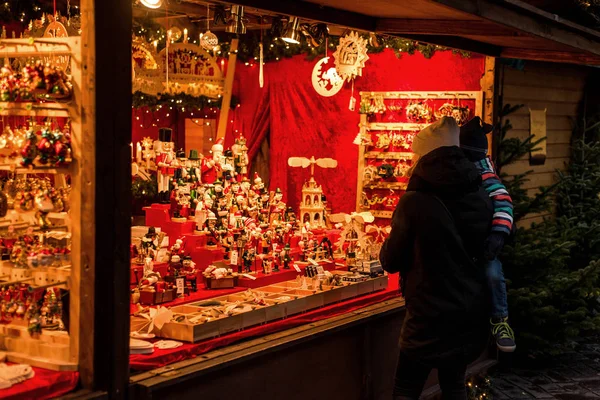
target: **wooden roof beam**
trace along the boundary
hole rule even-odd
[[[513,58],[543,61],[550,62],[579,64],[590,65],[600,65],[600,56],[591,55],[587,53],[579,52],[568,52],[544,50],[513,48],[504,48],[501,53],[501,57],[506,58]]]
[[[353,12],[320,5],[303,1],[291,0],[235,0],[235,2],[229,2],[217,1],[223,4],[235,4],[258,10],[285,15],[294,16],[304,19],[342,26],[368,32],[374,32],[376,28],[376,18]]]
[[[577,32],[572,28],[558,22],[549,20],[546,18],[537,18],[529,12],[519,12],[506,6],[509,4],[504,4],[487,0],[424,0],[426,1],[447,6],[447,7],[480,17],[498,24],[539,37],[569,46],[575,49],[597,55],[600,55],[600,41],[587,38],[590,35],[582,29],[581,34]],[[511,6],[515,7],[515,2],[512,2]]]
[[[497,36],[518,36],[520,35],[516,30],[507,28],[501,25],[495,24],[488,21],[478,20],[445,20],[423,19],[385,18],[377,19],[376,31],[379,33],[398,34],[437,35],[449,35],[453,36],[468,35]]]
[[[499,57],[502,51],[501,47],[464,38],[444,35],[409,35],[403,34],[402,37],[426,43],[463,50],[493,57]]]

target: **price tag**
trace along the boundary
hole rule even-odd
[[[319,265],[316,267],[318,274],[324,274],[324,270],[323,266]]]
[[[177,278],[176,281],[177,290],[177,294],[184,294],[184,278]]]
[[[351,111],[355,111],[356,103],[357,100],[356,99],[353,95],[350,99],[349,104],[349,110]]]
[[[242,274],[243,277],[253,280],[256,280],[257,278],[255,276],[248,274]]]
[[[293,264],[294,269],[298,272],[299,272],[300,274],[301,270],[297,264]]]
[[[230,260],[230,264],[233,265],[237,265],[238,263],[238,252],[237,250],[233,250],[231,254]]]

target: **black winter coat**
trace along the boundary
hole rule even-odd
[[[401,199],[394,213],[391,233],[381,249],[380,258],[383,268],[390,273],[400,272],[407,311],[401,334],[400,345],[403,352],[435,366],[455,362],[471,363],[478,357],[485,347],[488,338],[489,310],[483,260],[484,241],[490,231],[493,209],[489,197],[481,187],[481,178],[475,167],[457,146],[439,148],[421,158],[417,165],[409,182],[407,192]]]

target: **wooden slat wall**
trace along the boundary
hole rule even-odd
[[[531,170],[530,181],[525,184],[525,188],[529,190],[530,194],[534,194],[539,186],[549,186],[556,181],[556,170],[564,170],[570,154],[570,142],[574,120],[577,115],[578,107],[583,95],[587,71],[582,67],[558,64],[532,62],[528,61],[522,71],[507,66],[503,67],[502,94],[504,104],[524,104],[524,107],[508,117],[514,128],[506,135],[510,137],[525,138],[529,136],[529,108],[536,109],[547,108],[547,155],[546,164],[539,166],[530,166],[528,155],[510,166],[504,167],[503,172],[512,175],[521,173]],[[534,222],[540,222],[546,214],[531,214],[522,219],[520,225],[527,226]]]

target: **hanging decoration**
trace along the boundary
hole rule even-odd
[[[210,31],[210,7],[207,3],[207,31],[200,35],[200,45],[204,50],[211,51],[215,51],[219,43],[218,37]]]
[[[172,95],[179,94],[184,94],[196,96],[204,96],[216,99],[222,97],[224,86],[224,77],[215,57],[211,56],[205,49],[193,44],[184,42],[171,44],[156,55],[152,54],[143,43],[139,43],[134,47],[135,75],[133,82],[133,92],[139,91],[149,95],[168,94]],[[154,62],[150,56],[154,56]],[[136,54],[139,58],[135,59]]]
[[[349,81],[358,76],[362,76],[362,70],[365,66],[365,62],[370,58],[367,54],[367,40],[361,37],[358,33],[353,31],[349,34],[340,38],[339,43],[336,50],[333,54],[337,71],[340,77],[345,81]]]
[[[325,57],[319,60],[313,69],[312,76],[312,83],[314,88],[319,95],[326,97],[330,97],[335,95],[343,88],[344,80],[338,73],[331,57]]]

